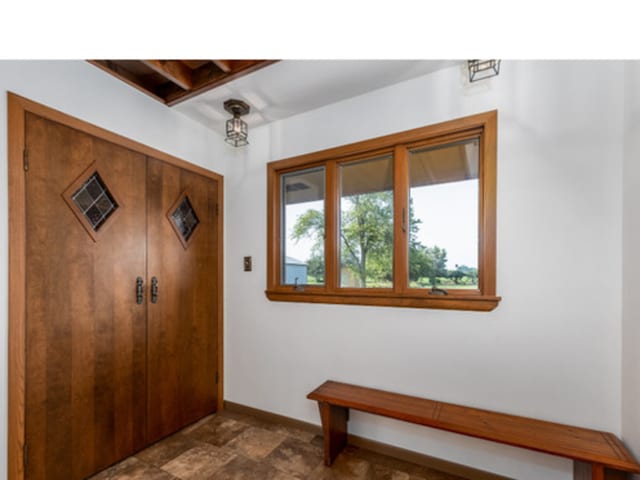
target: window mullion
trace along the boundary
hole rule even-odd
[[[335,161],[327,161],[326,166],[325,217],[325,281],[327,292],[331,293],[335,291],[339,284],[338,251],[339,241],[338,235],[339,201],[338,167]]]
[[[403,145],[399,145],[394,148],[394,240],[393,244],[394,271],[393,275],[394,285],[394,293],[400,294],[406,291],[408,287],[408,243],[410,226],[409,221],[410,217],[409,213],[408,186],[408,155],[407,148]]]

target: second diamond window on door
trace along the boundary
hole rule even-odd
[[[170,214],[170,220],[184,247],[186,248],[189,241],[200,222],[198,217],[187,195],[184,195],[172,210]]]

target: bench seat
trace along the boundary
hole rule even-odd
[[[325,464],[330,465],[347,443],[348,409],[353,409],[465,435],[564,457],[574,460],[574,479],[625,479],[625,472],[640,473],[640,466],[623,444],[614,434],[600,431],[555,423],[452,404],[332,381],[327,381],[309,394],[307,398],[318,401],[324,434]]]

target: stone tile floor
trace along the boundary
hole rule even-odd
[[[306,479],[310,480],[349,479],[388,480],[464,480],[463,478],[402,461],[351,446],[347,447],[330,468],[323,466],[323,439],[313,433],[263,421],[247,415],[223,411],[210,416],[92,477],[88,480],[215,480],[287,480]]]

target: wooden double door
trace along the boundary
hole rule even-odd
[[[26,272],[25,479],[81,480],[216,410],[217,400],[217,208],[217,181],[28,112],[25,119],[26,171]]]

